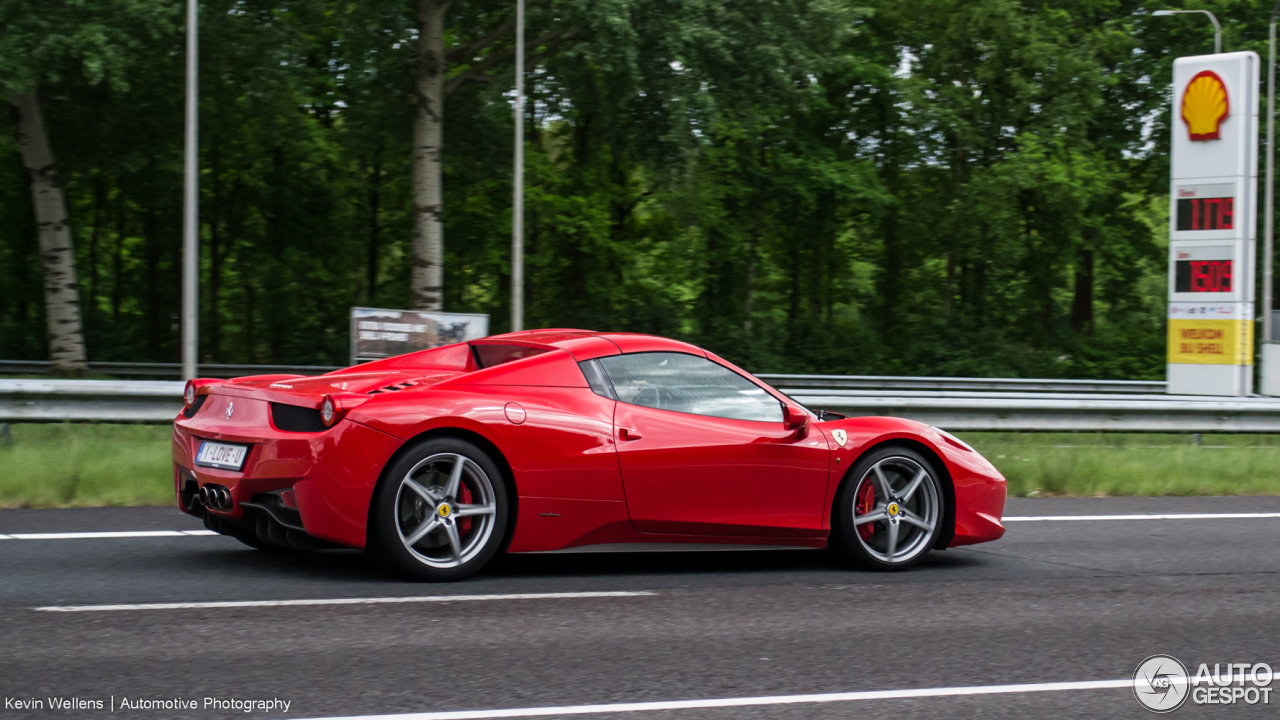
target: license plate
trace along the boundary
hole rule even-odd
[[[200,445],[196,458],[195,465],[238,471],[242,467],[247,454],[248,446],[204,441]]]

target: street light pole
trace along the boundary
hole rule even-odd
[[[1222,51],[1221,26],[1215,15],[1211,12],[1207,10],[1160,10],[1152,13],[1152,17],[1161,17],[1172,16],[1177,14],[1200,13],[1207,15],[1210,19],[1215,29],[1215,46],[1214,53],[1219,55]]]
[[[181,332],[181,358],[183,379],[191,379],[197,376],[198,330],[198,272],[199,268],[198,167],[198,54],[197,18],[198,12],[198,0],[188,0],[187,15],[187,44],[186,71],[183,248]]]
[[[515,73],[516,77],[516,99],[514,113],[515,134],[514,141],[513,199],[512,222],[511,277],[511,331],[523,330],[523,297],[524,271],[523,223],[524,199],[523,195],[524,153],[524,61],[525,55],[524,40],[525,6],[524,0],[517,0]]]
[[[1274,163],[1275,157],[1274,142],[1276,39],[1277,15],[1280,11],[1280,0],[1276,1],[1271,15],[1269,33],[1268,93],[1267,112],[1267,134],[1266,143],[1267,149],[1264,208],[1263,311],[1263,344],[1273,342],[1272,314],[1273,300],[1274,197]]]

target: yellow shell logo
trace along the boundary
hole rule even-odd
[[[1225,84],[1215,72],[1205,70],[1195,75],[1184,89],[1181,110],[1181,115],[1188,128],[1191,140],[1196,141],[1219,140],[1221,123],[1229,116],[1229,99]]]

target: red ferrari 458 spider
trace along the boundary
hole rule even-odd
[[[262,550],[297,551],[330,547],[366,548],[399,572],[421,580],[456,580],[477,571],[498,553],[636,549],[641,543],[704,549],[714,545],[828,547],[862,568],[907,569],[932,550],[1001,538],[1006,482],[994,467],[964,442],[936,428],[905,419],[815,414],[727,361],[689,344],[652,336],[572,330],[543,330],[507,334],[389,358],[315,377],[276,375],[189,382],[173,434],[173,476],[180,509],[203,518],[207,527]]]

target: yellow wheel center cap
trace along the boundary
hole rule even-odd
[[[896,503],[890,503],[887,507],[887,511],[890,516],[897,516],[900,511],[900,506]]]
[[[436,511],[441,518],[445,518],[449,517],[452,511],[451,507],[446,503],[441,503]]]

